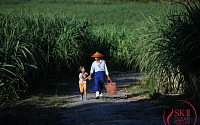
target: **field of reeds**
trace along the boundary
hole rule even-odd
[[[18,99],[28,90],[32,88],[37,88],[44,80],[53,79],[56,81],[66,79],[70,76],[76,74],[77,70],[80,65],[85,65],[88,71],[93,59],[89,57],[95,52],[98,51],[105,55],[105,59],[109,66],[109,70],[121,70],[125,71],[130,70],[147,73],[149,79],[147,83],[152,92],[181,93],[195,97],[199,96],[199,60],[199,38],[200,26],[198,21],[200,16],[200,12],[198,4],[192,3],[188,4],[156,3],[134,3],[106,0],[22,0],[14,1],[5,1],[0,3],[0,97],[0,102]]]

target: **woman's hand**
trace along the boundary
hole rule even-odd
[[[91,76],[88,76],[87,78],[88,80],[92,80]]]
[[[92,81],[92,73],[90,73],[89,77],[88,75],[90,81],[91,79]]]
[[[109,75],[107,75],[107,80],[111,81],[111,77],[110,79]]]

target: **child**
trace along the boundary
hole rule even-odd
[[[86,80],[91,80],[90,76],[87,77],[88,73],[84,71],[86,70],[85,69],[84,66],[80,66],[80,69],[81,73],[79,75],[79,85],[81,96],[80,100],[83,100],[83,93],[84,91],[85,100],[87,100],[87,96],[86,89],[87,85],[85,84],[87,83]]]
[[[93,57],[95,60],[92,64],[90,72],[90,78],[91,78],[93,73],[95,72],[94,78],[95,82],[95,85],[93,89],[92,90],[92,91],[96,91],[96,99],[102,98],[102,94],[103,86],[105,77],[105,73],[106,75],[108,80],[110,80],[109,73],[107,68],[106,63],[105,61],[101,59],[104,56],[98,52],[95,53],[95,54],[90,57]]]

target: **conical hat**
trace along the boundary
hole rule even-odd
[[[96,52],[95,54],[90,57],[95,57],[93,58],[98,57],[103,57],[105,55],[100,54],[102,53]]]

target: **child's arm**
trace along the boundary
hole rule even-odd
[[[81,79],[84,81],[88,80],[89,78],[90,80],[90,76],[89,76],[85,78],[82,76],[81,75]]]
[[[89,81],[90,80],[92,79],[90,75],[87,77]]]

